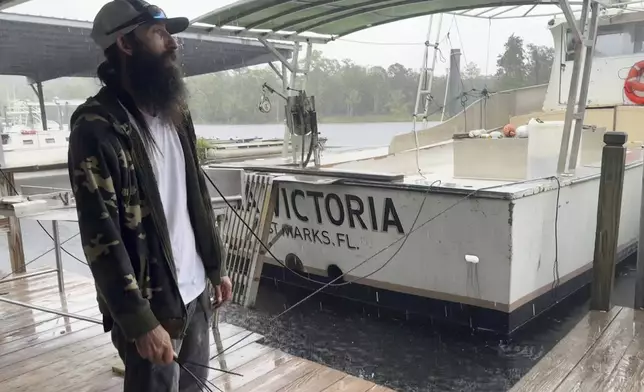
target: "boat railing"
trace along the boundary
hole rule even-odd
[[[447,120],[433,127],[417,131],[418,141],[418,148],[450,140],[455,133],[463,133],[478,129],[486,129],[502,127],[508,123],[511,117],[523,114],[527,114],[541,111],[545,97],[548,84],[545,84],[498,92],[478,99],[468,106],[461,112]],[[408,132],[394,136],[389,147],[389,154],[412,150],[416,148],[416,141],[414,132]]]

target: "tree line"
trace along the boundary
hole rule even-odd
[[[317,110],[321,121],[385,121],[408,120],[413,113],[419,77],[419,72],[396,62],[388,67],[358,65],[349,59],[341,60],[327,58],[314,50],[306,88],[307,94],[315,96]],[[271,113],[265,114],[257,110],[262,90],[261,86],[266,83],[280,92],[283,84],[269,67],[261,66],[192,77],[187,79],[190,96],[190,105],[195,121],[204,124],[239,124],[268,123],[281,121],[283,114],[283,100],[274,94],[269,97],[274,107]],[[547,46],[525,45],[521,37],[513,35],[506,41],[504,51],[497,58],[497,68],[494,75],[482,75],[480,68],[474,63],[462,65],[462,86],[464,91],[487,89],[491,92],[545,83],[549,80],[554,50]],[[45,83],[46,100],[51,100],[55,97],[70,99],[82,99],[94,94],[100,86],[96,79],[82,78],[66,78]],[[32,91],[25,83],[23,78],[2,78],[7,82],[0,84],[0,107],[13,93],[18,98],[36,100]],[[447,83],[446,76],[435,76],[432,88],[432,112],[439,113],[443,102]]]

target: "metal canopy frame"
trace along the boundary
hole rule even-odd
[[[236,3],[210,12],[193,20],[191,29],[200,31],[206,34],[255,38],[274,53],[274,41],[288,41],[296,43],[292,63],[278,57],[283,66],[281,72],[271,64],[272,68],[283,81],[283,94],[289,94],[293,91],[298,73],[304,73],[305,81],[310,67],[311,45],[315,43],[327,43],[345,35],[372,27],[420,16],[449,13],[460,16],[490,19],[505,19],[521,17],[538,17],[563,15],[572,29],[575,46],[575,58],[558,165],[558,174],[563,175],[575,170],[584,118],[600,9],[616,8],[621,12],[642,11],[642,1],[594,0],[573,1],[567,0],[365,0],[242,0]],[[434,66],[428,67],[427,59],[430,46],[431,19],[413,119],[415,123],[418,116],[427,113],[419,113],[422,97],[430,93]],[[302,42],[308,45],[304,69],[298,67],[298,55]],[[288,146],[291,134],[286,126],[284,137],[284,146]],[[579,92],[579,75],[582,74],[581,87]],[[297,160],[294,145],[293,164]],[[289,81],[287,70],[292,74]],[[636,4],[641,8],[629,7]],[[570,146],[573,123],[574,129]],[[287,156],[285,147],[283,157]],[[301,141],[304,146],[304,136]]]
[[[507,19],[521,17],[550,17],[562,14],[559,0],[448,0],[312,0],[308,1],[294,0],[243,0],[231,5],[223,7],[196,18],[192,21],[193,27],[222,35],[306,42],[323,43],[369,28],[406,19],[438,13],[447,13],[467,17],[491,19]],[[567,1],[567,7],[574,12],[580,12],[583,1]]]

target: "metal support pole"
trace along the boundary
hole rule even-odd
[[[308,81],[311,64],[313,49],[313,45],[310,41],[307,45],[305,58],[304,65],[303,75],[301,77],[300,89],[305,92]],[[302,150],[303,156],[308,153],[307,149],[313,148],[313,152],[317,150],[317,142],[312,143],[307,141],[307,137],[305,134],[302,134],[301,137]],[[304,158],[302,158],[302,167],[304,167]],[[313,139],[314,135],[311,134],[308,137]]]
[[[39,271],[31,273],[22,274],[22,275],[10,278],[7,278],[0,280],[0,284],[29,278],[43,275],[52,273],[58,271],[55,269],[46,269],[48,270]]]
[[[439,44],[441,29],[442,28],[443,14],[439,14],[438,28],[436,34],[436,40],[435,40],[433,57],[432,61],[430,78],[428,84],[428,94],[431,94],[433,88],[433,84],[435,73],[435,69],[438,55],[439,51]],[[427,128],[429,109],[430,100],[426,99],[425,98],[424,105],[423,127]]]
[[[307,45],[307,49],[306,53],[303,80],[302,79],[301,89],[304,90],[306,89],[309,77],[311,66],[313,47],[313,43],[309,42]]]
[[[290,65],[288,59],[281,54],[273,45],[264,38],[260,37],[259,36],[258,41],[264,45],[271,53],[277,57],[277,59],[289,69],[289,71],[294,72],[297,66],[297,62],[292,63],[295,65]],[[293,54],[294,58],[296,58],[296,51],[299,50],[299,42],[297,42],[293,45],[295,46]]]
[[[449,92],[449,91],[450,70],[451,66],[447,71],[446,80],[446,86],[443,104],[441,112],[441,122],[443,122],[445,118],[446,109]]]
[[[293,90],[296,86],[298,65],[299,58],[299,54],[301,47],[300,43],[296,42],[294,46],[291,69],[290,80],[289,85],[290,89],[287,91],[289,97],[297,95],[297,92]],[[291,142],[292,154],[292,163],[295,164],[297,163],[297,158],[298,146],[296,142],[300,143],[295,134],[292,133],[294,129],[290,129],[292,144]],[[287,111],[287,117],[291,114]]]
[[[572,72],[564,123],[564,127],[558,161],[557,174],[563,174],[567,171],[570,142],[570,135],[572,127],[572,123],[575,113],[575,102],[577,98],[579,75],[581,70],[582,52],[584,44],[583,40],[579,39],[575,35],[575,46],[573,70]],[[582,33],[585,29],[586,22],[590,0],[584,0],[581,13],[579,26]],[[562,10],[566,16],[567,20],[572,20],[571,28],[574,27],[574,16],[566,0],[561,0]]]
[[[42,84],[41,82],[36,82],[37,89],[37,93],[39,101],[41,114],[41,118],[42,126],[44,131],[47,131],[47,119],[44,98],[44,94]]]
[[[582,132],[586,108],[594,54],[594,49],[596,41],[599,12],[599,4],[594,1],[591,4],[591,16],[587,35],[587,39],[585,43],[586,47],[586,52],[584,58],[584,65],[582,77],[578,104],[577,109],[576,118],[570,155],[569,167],[572,172],[576,169],[580,146]]]
[[[54,243],[54,249],[56,261],[56,265],[58,281],[59,292],[63,293],[65,291],[64,284],[64,274],[62,260],[61,246],[60,241],[58,221],[54,220],[52,222],[52,235]]]
[[[430,15],[427,34],[426,38],[424,51],[423,58],[419,80],[418,84],[416,100],[414,109],[414,113],[413,120],[415,124],[416,118],[420,108],[420,103],[424,94],[423,93],[423,89],[425,82],[427,70],[429,51],[433,21],[434,15]]]
[[[284,132],[282,152],[282,158],[286,159],[288,156],[288,149],[291,143],[290,132],[288,124],[288,113],[287,106],[285,103],[284,108]],[[288,90],[288,80],[287,69],[286,64],[282,63],[282,79],[282,92],[284,96],[287,96]]]
[[[581,42],[584,38],[584,34],[585,26],[582,22],[578,27],[575,22],[574,12],[570,6],[568,0],[560,0],[559,3],[568,24],[571,30],[575,37],[576,41]],[[583,7],[587,7],[588,1],[584,1],[583,5],[582,9],[582,20],[583,20],[585,12],[583,9]]]
[[[268,64],[272,70],[273,70],[280,80],[284,79],[283,78],[282,72],[271,62],[272,63],[268,63]]]
[[[608,132],[604,134],[605,147],[603,147],[597,211],[597,220],[593,266],[593,279],[591,289],[591,310],[609,311],[611,307],[611,296],[613,288],[614,280],[621,209],[625,164],[626,149],[624,145],[627,139],[627,134],[622,132]]]
[[[85,321],[91,322],[97,324],[102,324],[102,321],[97,319],[80,315],[56,310],[27,303],[10,299],[0,295],[0,302],[8,303],[14,305],[49,313],[80,320]]]

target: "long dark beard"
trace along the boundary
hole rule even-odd
[[[136,42],[133,55],[126,57],[125,68],[129,86],[138,106],[155,116],[159,116],[166,121],[178,124],[183,120],[186,109],[187,92],[181,69],[177,61],[177,55],[175,51],[169,51],[159,55],[152,53],[142,44]]]

